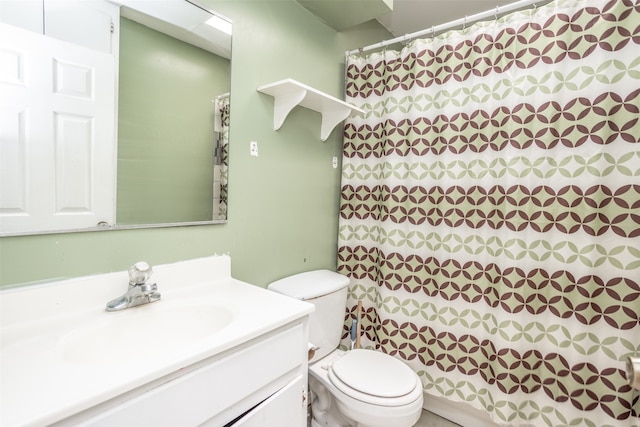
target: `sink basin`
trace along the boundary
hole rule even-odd
[[[81,364],[108,364],[121,363],[134,357],[138,359],[180,350],[187,346],[209,337],[229,325],[233,318],[231,312],[224,307],[211,305],[190,305],[167,307],[164,301],[125,310],[121,312],[104,313],[99,320],[94,320],[64,335],[61,339],[59,347],[65,362]]]

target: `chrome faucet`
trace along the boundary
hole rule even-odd
[[[147,283],[153,271],[150,265],[145,262],[137,262],[128,269],[129,277],[129,287],[126,293],[120,297],[108,302],[106,306],[106,311],[116,311],[154,302],[160,300],[161,295],[157,290],[157,286],[155,283],[151,284]]]

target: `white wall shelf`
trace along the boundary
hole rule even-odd
[[[274,130],[280,129],[291,110],[298,105],[322,113],[321,132],[321,140],[325,141],[336,126],[352,114],[363,114],[364,110],[353,106],[343,101],[301,83],[292,79],[287,79],[258,87],[258,91],[274,97]]]

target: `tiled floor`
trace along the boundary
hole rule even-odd
[[[460,427],[459,425],[438,416],[430,412],[423,410],[423,414],[418,422],[414,427]]]
[[[423,410],[422,415],[418,422],[414,427],[463,427],[459,425],[437,415],[433,413]],[[311,421],[308,419],[308,426],[311,426]]]

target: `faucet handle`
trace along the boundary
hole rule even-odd
[[[131,285],[132,284],[143,284],[149,279],[153,272],[152,268],[147,262],[141,261],[131,266],[128,270]]]

